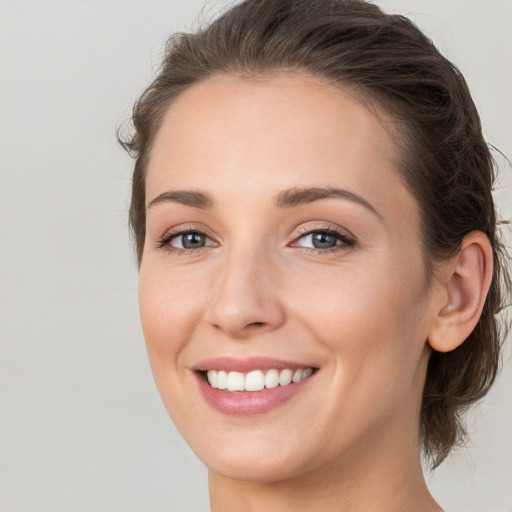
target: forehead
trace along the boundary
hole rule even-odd
[[[349,93],[308,74],[284,73],[277,75],[250,79],[232,75],[224,75],[193,85],[178,96],[166,113],[154,143],[148,167],[146,188],[148,200],[168,188],[212,188],[227,197],[240,196],[241,202],[254,197],[254,190],[270,191],[272,185],[276,191],[292,186],[340,186],[369,197],[378,204],[403,199],[409,207],[415,207],[414,201],[401,182],[397,171],[400,156],[391,124],[385,120],[384,114],[376,115]]]

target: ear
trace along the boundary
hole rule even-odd
[[[428,340],[431,347],[435,350],[441,352],[447,352],[453,350],[463,343],[478,323],[492,279],[493,267],[493,255],[490,243],[486,235],[480,231],[473,231],[464,238],[459,252],[442,268],[439,281],[440,293],[435,295],[440,298],[435,306],[435,316],[429,330]]]

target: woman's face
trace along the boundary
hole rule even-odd
[[[409,454],[416,447],[420,401],[428,357],[426,342],[433,309],[426,285],[418,227],[418,206],[397,175],[398,154],[392,130],[353,98],[307,74],[282,74],[262,79],[244,79],[234,76],[218,77],[188,88],[172,105],[158,133],[146,175],[147,232],[140,274],[140,312],[153,374],[167,410],[187,442],[213,473],[232,478],[270,482],[325,470],[338,471],[349,465],[352,471],[367,458],[388,460]],[[210,380],[222,389],[212,387],[204,377],[208,369]]]

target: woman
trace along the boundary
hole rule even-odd
[[[502,306],[507,279],[492,195],[493,161],[482,135],[479,118],[463,77],[410,21],[361,1],[249,0],[236,5],[197,34],[179,34],[170,38],[162,71],[134,107],[134,136],[123,144],[136,156],[130,217],[140,269],[139,295],[141,318],[153,373],[165,406],[187,442],[209,469],[211,510],[441,511],[428,491],[421,470],[420,449],[436,467],[465,436],[460,413],[485,394],[496,377],[501,337],[495,316]]]

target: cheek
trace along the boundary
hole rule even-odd
[[[329,349],[337,366],[338,378],[346,382],[357,383],[358,390],[373,387],[375,392],[384,392],[385,387],[401,387],[407,379],[412,383],[416,376],[417,364],[423,353],[426,337],[424,281],[422,267],[391,259],[382,262],[378,265],[368,265],[363,268],[338,269],[322,281],[313,274],[299,284],[294,294],[297,314],[312,331],[315,338]],[[324,282],[326,286],[319,286],[318,282]]]
[[[369,343],[379,344],[394,333],[398,331],[406,333],[409,327],[418,323],[414,320],[424,305],[422,273],[395,271],[392,264],[375,266],[379,271],[373,271],[371,265],[358,268],[337,268],[322,276],[318,273],[311,272],[306,279],[302,279],[294,284],[294,293],[289,298],[294,301],[297,313],[307,315],[309,324],[315,326],[320,332],[324,331],[329,340],[337,333],[351,335],[339,337],[340,343],[357,346]],[[381,334],[374,337],[370,333]]]
[[[329,380],[323,397],[324,408],[317,413],[320,417],[325,410],[328,417],[319,420],[319,424],[328,425],[325,436],[341,422],[348,438],[356,439],[377,431],[392,418],[412,417],[424,382],[423,369],[421,365],[425,343],[425,324],[423,318],[424,303],[421,274],[372,273],[370,269],[358,271],[354,268],[343,277],[342,272],[332,276],[323,289],[306,282],[296,295],[301,298],[302,318],[316,340],[329,350]]]
[[[153,266],[142,264],[140,273],[138,297],[141,321],[150,361],[156,381],[158,379],[161,371],[166,371],[163,367],[177,369],[181,352],[189,337],[189,332],[195,324],[195,317],[192,312],[194,308],[194,298],[198,297],[197,293],[189,293],[194,289],[189,281],[189,287],[183,286],[172,277],[173,273]]]
[[[186,371],[183,359],[188,343],[198,322],[197,302],[200,298],[200,292],[196,288],[194,282],[176,279],[176,272],[158,265],[146,264],[142,263],[139,282],[139,307],[142,326],[152,373],[163,403],[169,415],[183,434],[195,423],[189,414],[186,397],[191,376]]]

